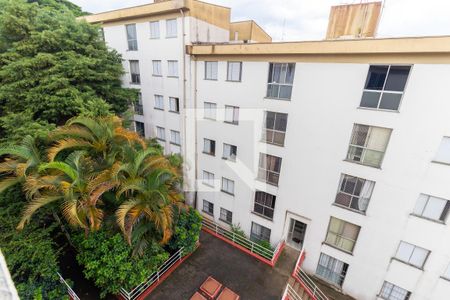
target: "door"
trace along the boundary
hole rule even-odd
[[[307,226],[306,224],[292,218],[291,217],[290,223],[290,227],[288,235],[288,243],[292,246],[298,249],[301,249],[303,245],[304,240]]]

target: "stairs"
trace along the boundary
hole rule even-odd
[[[314,300],[313,298],[308,295],[308,294],[304,289],[301,284],[292,277],[290,277],[288,281],[288,283],[301,298],[301,300]]]

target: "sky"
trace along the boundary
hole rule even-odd
[[[330,6],[339,4],[360,3],[362,0],[350,0],[346,1],[338,0],[204,0],[204,1],[232,8],[231,19],[235,21],[253,19],[269,33],[275,41],[313,40],[324,39],[327,27]],[[378,31],[378,37],[420,36],[433,35],[450,35],[450,0],[385,0],[382,17]],[[153,0],[69,0],[81,7],[85,11],[95,13],[127,7],[151,3]]]

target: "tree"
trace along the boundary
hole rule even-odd
[[[121,78],[123,71],[120,54],[108,49],[99,34],[99,28],[82,21],[77,21],[71,9],[63,9],[65,1],[41,0],[29,4],[24,0],[0,0],[2,9],[0,13],[0,136],[10,138],[15,135],[16,130],[33,127],[29,123],[11,126],[11,115],[27,114],[28,121],[46,129],[53,124],[60,125],[76,115],[96,116],[107,115],[111,112],[121,114],[129,108],[131,101],[137,100],[137,90],[121,88]]]

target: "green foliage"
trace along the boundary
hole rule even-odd
[[[120,79],[124,72],[120,56],[116,51],[108,50],[100,36],[98,27],[75,19],[74,12],[78,14],[69,2],[64,0],[29,0],[30,4],[24,0],[0,0],[1,9],[0,14],[0,136],[17,136],[23,133],[34,134],[34,129],[48,129],[47,124],[63,124],[68,119],[77,115],[94,116],[106,115],[112,112],[120,114],[128,109],[131,101],[137,99],[137,90],[122,88]],[[17,130],[12,126],[12,121],[18,119],[21,114],[24,123],[16,123]]]
[[[175,251],[184,246],[184,254],[186,255],[194,251],[200,235],[202,218],[200,214],[194,209],[189,207],[189,208],[181,208],[177,219],[174,232],[172,238],[168,244],[169,249]]]
[[[42,6],[50,7],[57,10],[62,11],[68,10],[72,12],[76,17],[80,16],[88,14],[88,13],[82,11],[80,7],[67,0],[27,0],[28,3],[37,3]]]
[[[21,192],[19,187],[14,187],[0,195],[0,247],[6,259],[8,267],[21,299],[68,299],[66,289],[59,281],[57,274],[59,271],[58,263],[59,251],[56,245],[51,238],[55,229],[55,225],[45,227],[46,221],[42,215],[29,224],[25,230],[18,232],[15,228],[20,218],[20,213],[24,206],[25,197]]]
[[[154,242],[146,248],[144,256],[138,259],[133,258],[131,254],[131,249],[120,234],[110,234],[104,231],[99,231],[92,233],[86,238],[81,234],[76,237],[75,241],[78,247],[77,261],[84,267],[84,273],[87,279],[91,280],[102,290],[101,297],[105,297],[108,293],[118,295],[121,287],[127,290],[130,290],[148,278],[157,268],[161,264],[168,259],[169,254],[162,249],[158,244]]]
[[[237,235],[244,237],[246,237],[245,232],[241,229],[240,224],[231,224],[231,231]]]

